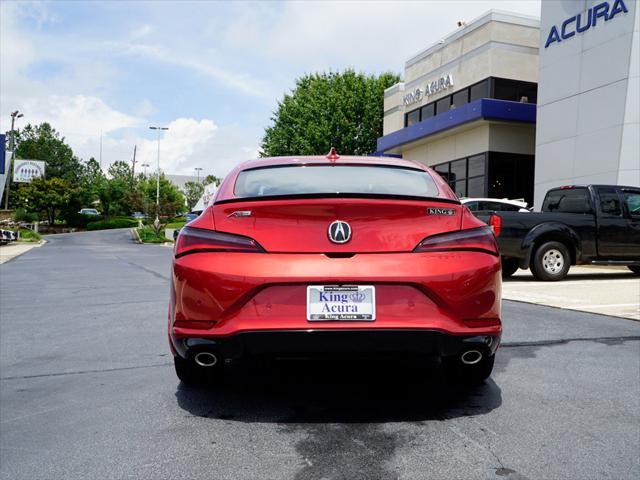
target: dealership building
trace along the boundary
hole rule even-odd
[[[522,198],[539,208],[546,190],[559,185],[598,183],[640,185],[640,94],[638,29],[640,13],[635,0],[543,0],[540,18],[500,11],[491,11],[466,24],[462,22],[457,30],[406,61],[404,81],[385,90],[383,136],[378,139],[378,153],[397,155],[429,165],[446,178],[459,196],[475,197]]]

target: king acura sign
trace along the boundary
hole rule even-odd
[[[453,87],[453,78],[452,74],[448,73],[426,84],[425,88],[415,88],[403,96],[403,104],[407,106],[420,101],[424,98],[428,97],[447,89]]]

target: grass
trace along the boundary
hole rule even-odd
[[[29,229],[23,228],[22,227],[19,231],[19,240],[25,242],[40,242],[42,238],[40,234]]]
[[[186,221],[177,221],[179,222],[174,222],[166,224],[166,228],[177,229],[179,229],[183,227],[186,223]]]
[[[164,229],[162,229],[160,235],[156,235],[154,229],[151,227],[144,227],[136,229],[142,242],[145,243],[163,243],[169,241],[169,240],[165,238],[164,233]]]

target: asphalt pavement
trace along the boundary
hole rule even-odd
[[[640,479],[640,322],[510,301],[503,302],[504,344],[498,352],[494,374],[485,385],[466,389],[449,386],[433,368],[394,363],[349,364],[293,362],[284,364],[235,366],[227,370],[224,382],[216,388],[191,388],[181,385],[174,374],[166,338],[170,248],[135,244],[127,230],[51,235],[48,243],[0,266],[0,479],[290,479],[617,479]]]

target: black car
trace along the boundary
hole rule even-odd
[[[541,212],[524,213],[503,211],[476,215],[493,226],[503,262],[503,276],[510,276],[519,268],[530,268],[536,279],[546,281],[561,280],[566,276],[571,265],[580,264],[613,265],[623,265],[640,275],[640,187],[609,185],[588,185],[584,186],[566,186],[549,190],[545,197]]]

